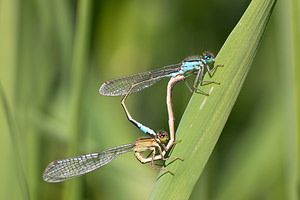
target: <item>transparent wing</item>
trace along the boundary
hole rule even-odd
[[[60,182],[68,180],[80,176],[96,169],[110,162],[114,159],[119,155],[128,152],[132,151],[133,144],[125,144],[127,145],[118,146],[105,151],[94,153],[77,156],[59,160],[51,162],[46,168],[43,174],[44,181],[49,182]]]
[[[179,71],[181,66],[181,63],[178,64],[170,65],[157,69],[150,71],[140,73],[112,80],[103,83],[99,90],[99,94],[106,96],[116,96],[125,95],[133,84],[142,82],[144,82],[139,85],[133,88],[131,92],[132,93],[134,93],[144,89],[156,83],[160,80],[168,75]]]

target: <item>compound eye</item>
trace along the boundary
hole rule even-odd
[[[169,139],[168,134],[167,132],[163,131],[158,131],[157,136],[162,142],[163,140],[163,142],[168,140]]]
[[[205,57],[206,61],[207,60],[211,59],[211,55],[210,54],[206,54]]]
[[[204,60],[208,63],[210,63],[214,61],[214,57],[213,54],[209,53],[211,52],[206,52],[203,57],[204,57]]]

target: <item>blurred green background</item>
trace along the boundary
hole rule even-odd
[[[100,85],[107,80],[176,63],[188,56],[200,54],[204,51],[208,50],[216,54],[246,9],[250,1],[231,0],[197,1],[62,1],[58,0],[46,1],[8,1],[0,0],[0,81],[1,92],[0,129],[1,133],[0,148],[1,161],[0,170],[0,199],[147,199],[155,182],[158,172],[151,169],[148,164],[142,165],[135,159],[132,153],[125,154],[98,170],[79,178],[62,183],[52,184],[43,182],[42,173],[49,162],[70,156],[99,151],[123,144],[131,143],[144,134],[128,122],[120,104],[121,97],[103,97],[98,92]],[[202,175],[194,189],[191,199],[292,199],[291,191],[295,185],[290,185],[296,177],[291,172],[298,161],[295,152],[297,147],[295,137],[297,121],[295,116],[294,89],[298,87],[293,81],[293,77],[300,76],[292,71],[292,61],[291,28],[292,20],[290,2],[278,2],[275,8],[260,48],[239,97],[214,151]],[[150,88],[129,97],[127,103],[128,107],[134,118],[156,130],[163,129],[168,130],[165,100],[167,80],[163,80]],[[191,95],[184,83],[176,84],[174,92],[174,109],[177,126]]]

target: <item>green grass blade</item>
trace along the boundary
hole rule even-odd
[[[86,76],[86,68],[88,61],[88,43],[90,36],[90,27],[91,9],[92,1],[78,1],[78,11],[77,15],[76,24],[73,53],[71,75],[70,117],[70,125],[69,123],[70,139],[72,140],[70,148],[72,153],[78,154],[79,145],[84,136],[82,133],[82,125],[81,120],[83,114],[81,109],[82,105],[84,90],[84,79]],[[82,183],[78,181],[73,183],[72,181],[67,183],[67,187],[64,191],[64,199],[81,199],[82,194],[83,190]]]
[[[252,2],[224,44],[216,59],[216,64],[224,64],[224,68],[219,68],[215,74],[211,79],[206,76],[206,79],[221,82],[221,86],[212,84],[200,87],[206,92],[210,91],[211,95],[207,97],[197,93],[193,95],[188,105],[178,128],[176,138],[182,141],[174,149],[172,156],[182,157],[184,161],[176,161],[167,166],[167,169],[175,173],[175,177],[169,174],[160,175],[149,199],[188,199],[193,189],[196,182],[201,174],[204,167],[219,137],[234,104],[252,63],[254,57],[259,45],[276,1],[274,0],[265,0],[259,1],[257,0]]]
[[[20,154],[22,147],[21,138],[17,130],[15,122],[15,117],[14,117],[2,88],[2,86],[0,83],[0,103],[3,105],[0,105],[3,109],[5,114],[5,119],[7,120],[7,124],[11,138],[12,146],[11,156],[13,161],[13,165],[14,173],[11,178],[14,179],[16,175],[16,177],[22,196],[23,199],[30,199],[29,189],[24,170],[24,164],[22,163],[23,159],[21,159],[21,152]]]
[[[290,142],[291,142],[289,146],[291,151],[288,151],[289,155],[289,164],[291,167],[287,170],[289,175],[288,180],[289,180],[289,184],[288,199],[300,199],[300,191],[299,187],[300,179],[300,158],[299,160],[300,150],[299,146],[300,142],[300,68],[299,70],[300,64],[300,59],[299,55],[300,49],[300,16],[299,12],[300,6],[300,2],[296,0],[292,0],[290,8],[291,16],[291,29],[292,35],[291,39],[292,49],[292,69],[289,70],[290,74],[289,75],[293,76],[293,82],[289,86],[294,89],[290,94],[293,100],[291,104],[291,111],[294,115],[291,116],[296,119],[293,120],[292,129],[290,137]]]

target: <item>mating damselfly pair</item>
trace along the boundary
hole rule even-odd
[[[172,147],[175,142],[174,127],[174,121],[172,103],[172,91],[173,87],[176,83],[185,79],[186,77],[196,73],[196,78],[193,87],[207,96],[208,94],[196,88],[196,84],[204,82],[217,83],[213,81],[203,81],[203,76],[207,71],[210,75],[219,65],[216,66],[210,69],[210,65],[214,64],[214,57],[211,53],[207,52],[202,55],[204,56],[185,59],[180,63],[163,67],[162,68],[146,72],[136,74],[105,82],[99,89],[99,93],[106,96],[116,96],[125,95],[122,99],[121,103],[127,116],[128,120],[138,127],[142,131],[150,136],[150,138],[142,138],[135,141],[134,143],[118,146],[105,151],[67,158],[51,162],[46,168],[43,175],[43,179],[48,182],[59,182],[71,179],[80,176],[96,169],[108,163],[121,154],[132,151],[135,151],[135,157],[142,163],[151,163],[151,168],[166,171],[172,173],[168,170],[153,167],[153,161],[155,160],[178,159],[178,157],[172,158],[166,158],[164,157],[168,150]],[[167,106],[169,118],[169,123],[170,139],[165,131],[161,131],[155,132],[150,128],[133,119],[130,114],[125,105],[125,101],[130,93],[134,93],[142,90],[156,83],[164,77],[171,77],[167,89]],[[144,157],[140,154],[148,150],[152,152],[150,157]],[[167,141],[169,142],[165,147],[164,143]]]

